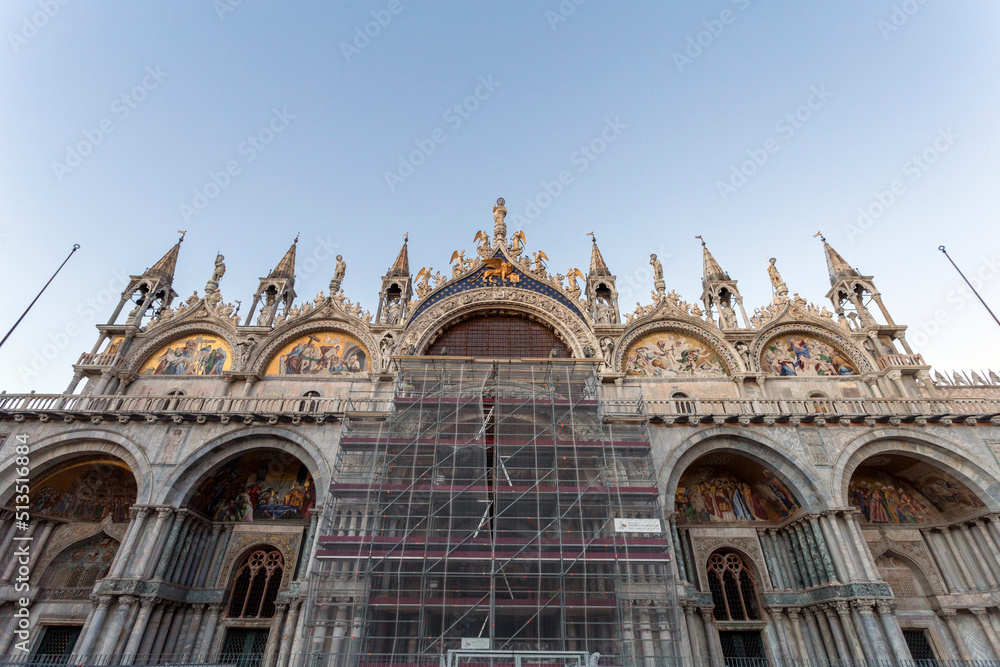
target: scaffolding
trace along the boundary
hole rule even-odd
[[[450,651],[466,649],[506,652],[531,651],[600,653],[602,664],[637,664],[639,658],[674,655],[676,604],[668,540],[652,462],[647,422],[643,414],[613,415],[602,408],[595,364],[588,360],[489,361],[444,357],[400,358],[392,410],[388,415],[353,415],[345,420],[315,566],[307,597],[309,650],[326,665],[435,664]]]

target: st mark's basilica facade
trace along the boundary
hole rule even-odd
[[[825,257],[831,287],[821,307],[790,292],[773,258],[767,267],[774,301],[747,314],[738,286],[703,244],[703,293],[690,304],[668,287],[658,258],[650,257],[652,302],[628,311],[594,237],[588,268],[555,275],[521,232],[507,229],[503,199],[493,207],[492,230],[476,233],[476,248],[451,255],[451,273],[411,272],[406,242],[384,275],[373,315],[340,290],[347,266],[340,257],[328,293],[304,300],[296,297],[294,242],[241,310],[221,297],[222,256],[201,296],[179,299],[174,272],[181,241],[128,286],[62,395],[0,395],[0,504],[0,656],[72,664],[435,665],[450,652],[546,652],[554,662],[579,654],[600,665],[721,665],[736,658],[818,662],[1000,659],[1000,379],[991,372],[941,375],[911,350],[871,277],[854,268],[823,239],[816,241],[816,258]],[[27,526],[16,521],[17,448],[27,442],[31,468]],[[30,537],[29,593],[21,592],[16,537]]]

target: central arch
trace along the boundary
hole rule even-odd
[[[565,358],[570,356],[569,348],[557,330],[522,312],[486,311],[469,313],[452,321],[434,333],[424,354],[437,355],[446,353],[451,356],[487,358],[536,358],[553,356]]]

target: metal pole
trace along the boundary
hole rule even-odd
[[[948,254],[944,245],[937,247],[946,257],[973,292],[996,323],[1000,326],[1000,321],[977,291]]]
[[[74,253],[80,248],[80,244],[74,244],[71,251],[64,261],[56,270],[38,294],[29,305],[24,312],[18,319],[0,342],[0,347],[7,340],[40,297],[45,290]]]

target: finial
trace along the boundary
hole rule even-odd
[[[817,237],[821,238],[822,242],[826,243],[826,239],[825,238],[822,234],[821,232],[816,232],[818,233],[814,234],[814,238]]]
[[[178,232],[181,236],[178,242],[179,243],[183,242],[184,238],[186,234],[186,230],[178,230]]]
[[[706,244],[702,236],[703,235],[697,235],[694,237],[700,240],[703,247],[706,247]]]
[[[596,237],[594,231],[590,232],[587,235],[591,236],[594,243],[596,244]]]
[[[299,239],[300,233],[297,232],[296,236],[293,242],[293,245],[297,245],[297,243]]]
[[[404,243],[405,245],[408,241],[408,232],[404,233]]]

